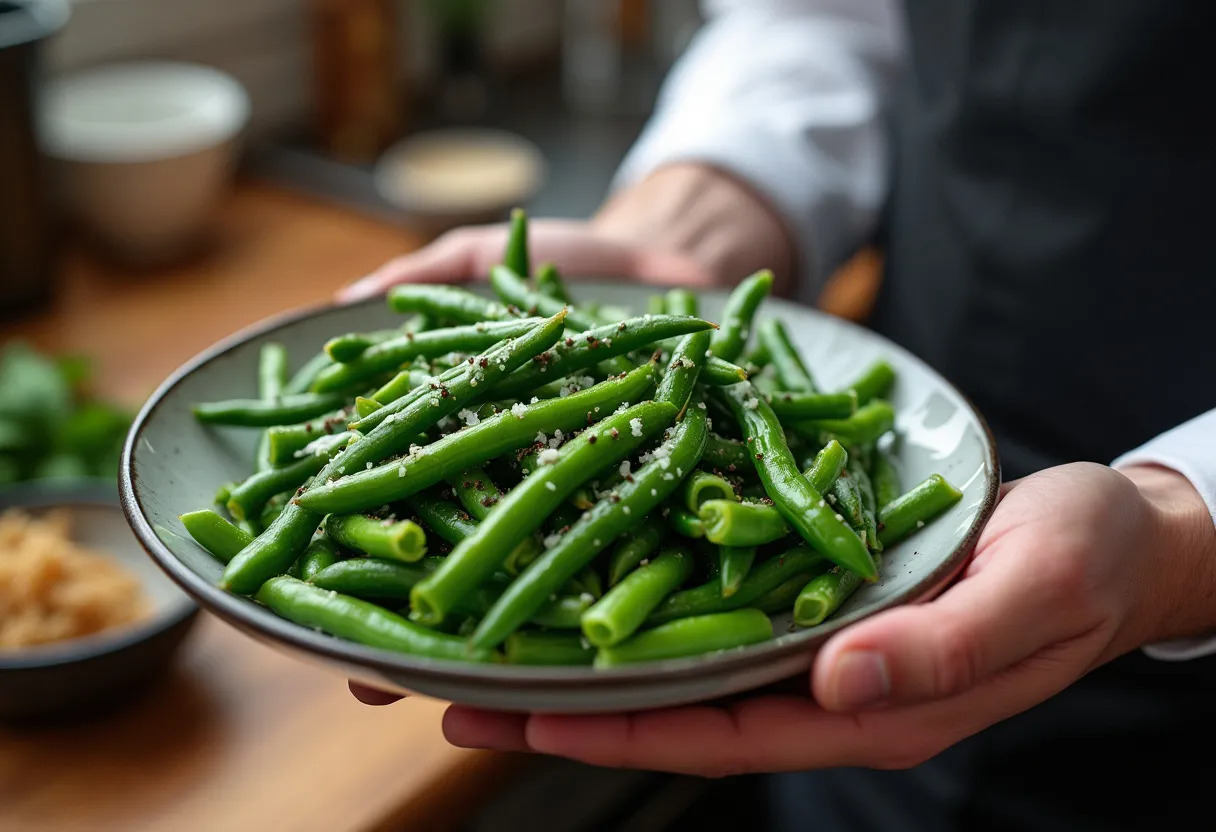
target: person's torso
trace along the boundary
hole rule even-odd
[[[887,270],[872,324],[943,372],[979,406],[995,430],[1007,479],[1068,460],[1108,461],[1188,418],[1216,407],[1216,233],[1216,120],[1211,118],[1216,59],[1210,40],[1216,5],[1200,0],[1153,3],[1139,0],[920,0],[906,4],[912,63],[896,102],[894,187],[883,231]],[[1157,828],[1152,818],[1180,819],[1205,804],[1213,766],[1203,762],[1216,738],[1216,658],[1165,664],[1134,654],[1101,669],[1047,702],[974,738],[926,769],[922,784],[955,783],[954,797],[941,802],[961,828],[1076,829]]]
[[[894,188],[883,235],[888,270],[872,324],[917,353],[958,384],[984,410],[998,437],[1007,473],[1015,477],[1058,462],[1081,459],[1104,462],[1216,404],[1216,386],[1208,383],[1216,366],[1216,247],[1212,243],[1216,193],[1216,122],[1210,116],[1216,52],[1209,44],[1216,6],[1203,0],[1050,2],[1043,0],[921,0],[907,5],[911,66],[897,97]]]

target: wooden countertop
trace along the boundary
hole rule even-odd
[[[279,654],[204,614],[171,675],[143,698],[120,711],[84,723],[18,730],[0,728],[0,829],[96,830],[315,829],[320,830],[447,829],[474,810],[479,800],[518,767],[519,757],[455,749],[443,740],[439,724],[443,703],[416,699],[387,708],[370,708],[353,701],[340,677]],[[338,287],[421,242],[385,224],[266,185],[243,183],[219,214],[209,252],[182,266],[139,274],[104,264],[82,250],[68,253],[62,269],[63,285],[54,309],[0,329],[0,338],[25,337],[46,351],[86,353],[96,361],[97,385],[104,394],[138,405],[176,366],[231,332],[289,307],[321,303]],[[875,258],[866,254],[830,283],[822,305],[849,318],[867,312],[876,277]]]
[[[510,756],[452,748],[440,734],[442,703],[415,698],[384,709],[357,704],[338,675],[280,655],[204,613],[171,674],[144,697],[120,711],[84,722],[43,728],[0,729],[0,829],[114,830],[305,829],[312,830],[447,829],[469,814],[510,769]],[[100,391],[136,406],[179,364],[231,332],[284,309],[324,301],[335,288],[419,243],[396,228],[262,184],[243,184],[220,212],[209,253],[179,267],[136,275],[99,262],[84,251],[69,253],[62,269],[63,285],[55,308],[0,330],[0,340],[23,336],[47,351],[84,353],[95,359]]]

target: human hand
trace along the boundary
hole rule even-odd
[[[614,196],[592,221],[539,220],[529,223],[529,246],[533,263],[550,262],[567,274],[582,277],[613,277],[660,284],[696,287],[729,286],[758,268],[771,268],[779,278],[789,276],[793,256],[780,221],[756,196],[730,177],[703,165],[672,165]],[[506,225],[455,228],[425,247],[395,259],[339,292],[339,300],[352,301],[378,294],[401,282],[459,283],[484,277],[501,259],[507,236]]]
[[[760,695],[726,706],[697,705],[634,714],[579,716],[501,714],[452,705],[443,719],[446,737],[456,745],[548,753],[594,764],[713,775],[850,766],[901,768],[920,763],[960,740],[1051,697],[1095,667],[1145,643],[1208,631],[1216,626],[1216,533],[1209,512],[1188,481],[1173,471],[1145,466],[1120,473],[1092,463],[1053,468],[1008,485],[961,580],[932,602],[883,612],[834,636],[818,654],[810,678],[814,696]]]

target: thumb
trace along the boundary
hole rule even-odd
[[[1050,564],[1036,567],[1013,551],[1000,552],[985,551],[983,568],[972,567],[967,576],[933,602],[894,609],[847,629],[830,640],[817,657],[811,678],[816,701],[830,711],[849,711],[882,705],[907,704],[955,695],[1055,643],[1080,633],[1071,632],[1076,617],[1067,614],[1065,565]],[[1006,538],[996,544],[1008,549],[1018,545]]]

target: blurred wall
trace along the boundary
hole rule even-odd
[[[232,74],[248,87],[253,103],[252,137],[272,134],[300,124],[307,118],[309,103],[309,0],[74,0],[73,20],[49,48],[50,71],[58,73],[109,61],[136,58],[167,58],[207,63]],[[562,21],[563,0],[492,0],[486,50],[497,65],[525,64],[558,48]],[[398,0],[400,54],[403,73],[414,86],[425,87],[435,72],[436,59],[422,3]]]

